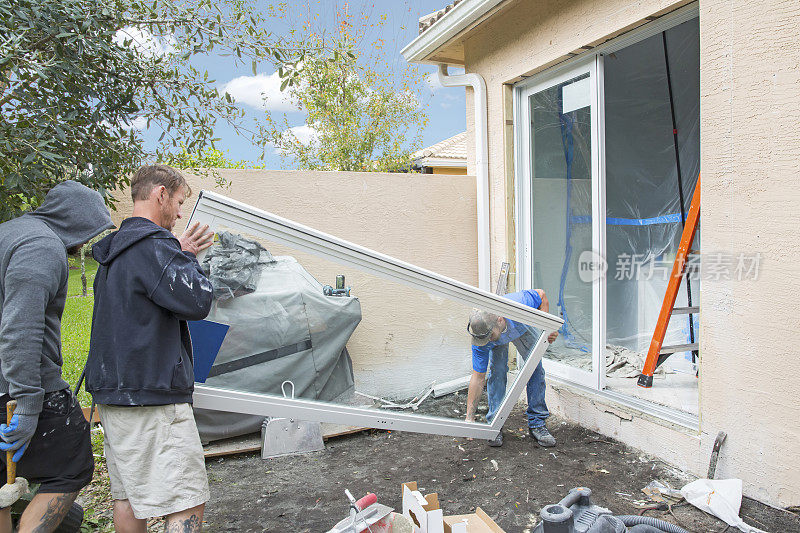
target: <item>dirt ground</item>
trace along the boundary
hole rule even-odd
[[[559,501],[573,486],[591,487],[594,501],[618,514],[645,514],[679,524],[691,532],[723,532],[728,527],[722,522],[686,504],[674,507],[672,511],[642,510],[648,499],[640,490],[656,478],[678,488],[691,479],[672,468],[608,438],[552,417],[548,424],[559,445],[548,450],[535,444],[527,434],[524,410],[517,407],[505,425],[505,445],[501,448],[489,448],[485,441],[399,432],[368,431],[329,440],[324,451],[303,455],[262,460],[257,453],[213,459],[207,462],[212,498],[206,508],[206,531],[260,531],[325,532],[349,513],[344,489],[349,489],[356,498],[373,491],[380,502],[401,511],[401,482],[417,481],[423,493],[437,492],[445,515],[470,513],[479,505],[508,533],[532,531],[542,506]],[[800,517],[745,498],[740,514],[746,522],[773,533],[800,531]]]

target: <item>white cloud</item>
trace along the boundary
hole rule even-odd
[[[140,54],[146,57],[151,57],[175,54],[177,42],[173,36],[162,38],[157,37],[148,30],[132,26],[118,30],[113,38],[113,42],[123,47],[126,41],[129,41],[128,45]]]
[[[443,109],[448,109],[452,107],[454,102],[461,100],[465,90],[461,86],[449,88],[447,88],[440,84],[436,71],[425,76],[425,82],[434,95],[433,97],[439,101],[439,106]]]
[[[147,119],[144,117],[138,116],[140,117],[136,117],[130,121],[127,121],[121,124],[121,127],[126,130],[142,130],[146,128],[147,124]]]
[[[130,121],[122,119],[116,122],[116,126],[105,120],[101,121],[99,124],[105,128],[111,129],[120,128],[124,130],[138,130],[136,131],[144,130],[147,126],[147,118],[139,116],[134,118]]]
[[[303,125],[292,127],[282,133],[282,137],[288,142],[292,134],[301,144],[308,146],[316,142],[318,138],[318,132],[311,126],[304,124]],[[278,155],[282,155],[283,151],[280,146],[275,146],[275,153]]]
[[[252,76],[243,76],[235,78],[222,86],[220,93],[229,93],[236,102],[248,105],[255,108],[281,112],[299,111],[297,107],[291,103],[287,91],[280,91],[281,80],[277,72],[269,75],[259,74]]]
[[[298,141],[305,145],[310,144],[317,140],[318,136],[318,132],[311,126],[304,124],[304,125],[293,127],[288,130],[296,137]]]

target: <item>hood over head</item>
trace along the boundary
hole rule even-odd
[[[104,265],[108,265],[119,255],[128,248],[146,238],[159,233],[162,237],[176,239],[170,231],[143,217],[132,217],[126,219],[121,223],[118,231],[112,233],[92,246],[92,255],[97,262]]]
[[[29,215],[43,220],[62,241],[67,249],[81,245],[106,230],[114,227],[102,197],[98,192],[74,181],[65,181],[57,185],[48,192],[42,205]]]

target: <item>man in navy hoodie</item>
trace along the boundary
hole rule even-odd
[[[118,230],[94,245],[92,254],[99,264],[94,284],[95,300],[90,348],[86,371],[86,387],[98,405],[105,436],[105,450],[113,500],[115,529],[119,532],[145,532],[148,517],[166,516],[166,531],[200,532],[205,502],[210,498],[202,448],[191,407],[194,379],[191,341],[186,321],[203,319],[210,311],[213,287],[201,270],[195,254],[211,245],[212,234],[195,224],[178,239],[171,232],[190,190],[183,176],[176,170],[165,165],[149,165],[138,170],[130,182],[134,205],[133,216],[123,221]]]

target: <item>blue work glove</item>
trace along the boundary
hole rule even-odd
[[[38,414],[34,415],[24,414],[13,414],[10,424],[0,424],[0,436],[3,442],[0,442],[0,450],[5,451],[16,451],[12,458],[13,462],[19,462],[23,455],[29,443],[33,437],[38,423]]]

